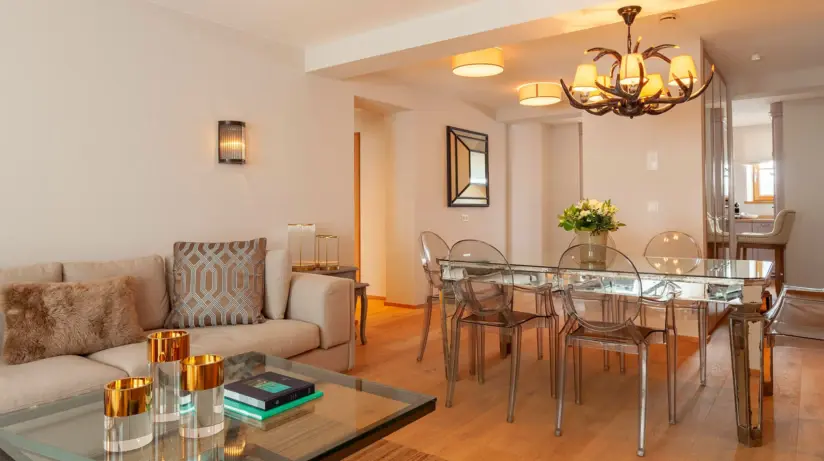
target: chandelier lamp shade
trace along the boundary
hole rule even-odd
[[[631,118],[645,114],[660,115],[683,103],[696,99],[707,89],[712,80],[715,70],[713,66],[707,79],[703,86],[698,87],[698,76],[693,58],[688,55],[680,55],[671,59],[660,52],[666,49],[677,49],[677,45],[667,44],[650,47],[639,53],[641,37],[633,44],[631,28],[635,18],[641,11],[641,6],[629,6],[618,9],[618,13],[627,25],[627,52],[623,55],[612,49],[598,47],[587,50],[584,54],[597,53],[592,62],[578,66],[572,85],[568,87],[562,78],[560,86],[572,107],[600,116],[610,112]],[[670,65],[665,79],[660,73],[648,73],[646,64],[652,59],[658,59]],[[595,63],[606,56],[613,59],[608,75],[600,75]]]
[[[522,85],[517,88],[519,96],[519,101],[521,105],[530,106],[547,106],[560,102],[562,97],[562,91],[561,87],[558,83],[550,82],[534,82]]]
[[[455,75],[466,77],[488,77],[502,73],[504,69],[503,49],[495,47],[456,55],[452,57],[452,70]]]

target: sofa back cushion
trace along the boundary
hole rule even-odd
[[[144,333],[137,320],[135,293],[131,285],[133,281],[129,276],[86,282],[60,283],[14,283],[5,285],[0,291],[0,308],[6,316],[6,334],[4,340],[4,357],[7,364],[14,365],[62,355],[83,355],[144,340]]]
[[[276,320],[285,318],[291,280],[291,264],[289,253],[285,250],[272,250],[267,252],[266,256],[265,271],[265,300],[264,313],[265,317]]]
[[[190,328],[223,325],[254,324],[266,321],[262,314],[264,301],[266,238],[248,241],[213,243],[177,242],[174,246],[174,279],[171,312],[165,323],[165,328]]]
[[[48,263],[4,269],[0,269],[0,290],[5,285],[10,283],[27,282],[58,282],[62,281],[62,267],[61,263]],[[2,358],[4,337],[4,315],[0,309],[0,356]]]
[[[137,314],[140,325],[144,330],[149,330],[162,328],[169,313],[169,297],[167,293],[164,262],[161,256],[154,255],[140,258],[116,261],[96,262],[68,262],[63,264],[63,282],[81,282],[121,276],[129,276],[133,278],[133,286],[135,293]]]

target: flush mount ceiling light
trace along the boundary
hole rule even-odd
[[[618,13],[627,25],[627,52],[624,56],[612,49],[598,47],[589,49],[584,53],[597,53],[593,60],[595,62],[608,55],[614,59],[608,75],[599,75],[595,64],[583,64],[578,67],[572,86],[568,87],[561,78],[561,86],[569,101],[571,106],[599,116],[610,112],[631,118],[645,114],[656,115],[663,114],[677,105],[697,98],[706,90],[714,75],[714,65],[705,84],[696,90],[695,86],[698,80],[695,64],[691,56],[681,55],[671,59],[660,53],[665,49],[679,47],[671,44],[652,46],[639,54],[640,36],[633,49],[631,27],[635,18],[641,11],[641,6],[629,6],[618,9]],[[674,87],[671,91],[664,86],[665,79],[659,74],[648,74],[645,61],[655,58],[671,64],[666,81],[670,87]],[[572,93],[578,94],[577,99]]]
[[[496,75],[502,73],[504,69],[503,50],[496,47],[456,55],[452,57],[452,70],[455,75],[466,77],[486,77]]]
[[[519,101],[521,105],[530,106],[546,106],[555,104],[561,101],[562,93],[561,87],[558,83],[550,82],[534,82],[522,85],[517,88],[519,96]]]

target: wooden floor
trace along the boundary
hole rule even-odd
[[[535,331],[525,331],[520,382],[514,424],[506,423],[509,361],[498,358],[496,336],[487,336],[486,384],[480,385],[468,375],[466,346],[462,346],[461,380],[457,385],[453,408],[444,408],[446,388],[436,311],[423,363],[416,362],[423,310],[385,307],[378,300],[370,303],[367,346],[357,345],[356,376],[437,396],[438,410],[387,438],[391,441],[454,461],[519,460],[636,460],[638,383],[636,356],[629,356],[627,374],[619,375],[615,358],[611,372],[603,371],[601,351],[584,350],[583,404],[577,407],[572,400],[571,363],[568,370],[567,396],[562,437],[554,437],[556,401],[549,394],[549,361],[537,361]],[[708,349],[708,384],[702,388],[698,385],[697,344],[682,340],[679,347],[677,402],[678,424],[670,427],[667,418],[666,371],[663,346],[654,346],[650,356],[646,460],[824,460],[824,351],[776,348],[776,396],[765,399],[765,432],[763,448],[745,448],[736,442],[728,334],[723,326],[714,333]]]

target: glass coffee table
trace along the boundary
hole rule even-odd
[[[106,453],[103,449],[103,394],[102,390],[0,416],[0,461],[64,460],[69,461],[110,460],[227,460],[298,461],[342,459],[434,411],[436,406],[436,398],[372,382],[280,358],[253,353],[226,358],[224,371],[226,383],[250,377],[265,371],[271,371],[313,382],[324,396],[263,422],[236,419],[227,415],[225,429],[215,436],[199,439],[187,439],[179,437],[176,422],[154,424],[154,442],[140,449],[123,453]]]

